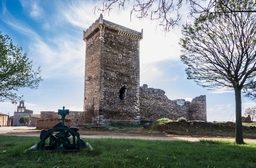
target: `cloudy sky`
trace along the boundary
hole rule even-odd
[[[83,30],[86,30],[99,16],[101,13],[94,8],[101,5],[97,1],[61,0],[0,0],[0,31],[10,36],[15,44],[21,46],[23,50],[33,62],[34,68],[41,66],[43,80],[37,90],[25,89],[20,89],[18,94],[23,95],[26,107],[38,114],[42,111],[56,111],[64,106],[72,111],[82,111],[83,107],[85,56],[85,43],[83,40]],[[234,121],[235,115],[234,102],[234,91],[210,91],[197,85],[192,81],[186,79],[185,67],[179,58],[181,53],[180,51],[179,40],[181,36],[180,27],[179,25],[167,33],[162,31],[161,27],[157,26],[157,23],[145,19],[139,20],[134,16],[130,16],[130,8],[128,7],[124,10],[118,10],[103,14],[104,19],[108,20],[135,30],[140,31],[143,29],[143,38],[140,44],[140,81],[141,85],[146,84],[150,87],[157,88],[164,90],[169,99],[183,99],[190,100],[196,96],[203,95],[207,95],[207,117],[208,121]],[[0,112],[12,115],[17,106],[7,102],[0,102]],[[243,97],[243,111],[249,107],[256,106],[255,102]],[[185,14],[183,20],[187,19]]]

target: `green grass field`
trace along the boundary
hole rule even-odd
[[[24,152],[24,150],[39,142],[39,137],[34,137],[4,136],[0,135],[0,167],[5,168],[27,168],[31,167],[42,168],[48,167],[55,168],[65,168],[69,167],[84,168],[170,168],[196,168],[200,167],[205,168],[252,168],[256,167],[256,157],[255,153],[256,149],[256,144],[252,144],[236,145],[235,143],[224,141],[202,141],[198,142],[178,141],[144,140],[128,139],[84,139],[84,141],[89,142],[95,150],[91,151],[87,148],[82,149],[80,152],[72,153],[55,153],[36,151],[30,151]]]

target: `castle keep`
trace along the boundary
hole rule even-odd
[[[171,119],[176,119],[180,117],[184,117],[190,120],[201,120],[206,121],[206,96],[200,96],[195,98],[190,102],[183,100],[185,99],[171,100],[168,99],[163,90],[150,88],[145,84],[140,88],[139,43],[143,36],[142,31],[138,32],[103,19],[102,14],[83,34],[83,39],[86,43],[85,76],[84,101],[85,123],[96,123],[101,124],[117,122],[128,123],[138,123],[142,120],[149,121],[153,121],[160,118],[167,117]]]
[[[99,19],[94,22],[84,33],[83,38],[86,43],[85,83],[84,100],[85,122],[93,122],[97,123],[106,122],[121,122],[125,123],[138,122],[139,116],[139,75],[140,71],[139,64],[139,43],[142,38],[142,32],[138,32],[103,19],[102,14]]]
[[[206,96],[202,95],[195,98],[190,102],[183,99],[169,100],[164,91],[160,89],[151,88],[146,84],[140,87],[139,43],[143,36],[142,32],[138,32],[103,19],[102,14],[87,30],[83,32],[83,39],[86,43],[84,94],[84,111],[70,111],[66,118],[68,120],[67,124],[71,126],[78,126],[87,123],[107,124],[117,122],[131,124],[137,124],[141,121],[154,121],[160,118],[167,118],[175,120],[180,117],[184,117],[189,120],[198,120],[207,121],[206,110]],[[42,129],[51,128],[61,120],[57,112],[51,111],[41,111],[41,119],[37,123],[37,128]]]

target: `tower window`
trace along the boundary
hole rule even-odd
[[[125,85],[123,86],[122,86],[119,92],[119,96],[120,100],[124,100],[126,96],[127,89]]]

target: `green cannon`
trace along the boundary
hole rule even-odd
[[[79,151],[81,148],[86,146],[85,142],[81,139],[80,140],[80,136],[78,132],[79,128],[75,127],[67,127],[64,122],[65,122],[65,118],[68,113],[69,115],[69,110],[64,107],[62,108],[64,109],[60,109],[59,108],[58,113],[62,118],[62,122],[59,123],[55,125],[52,129],[46,130],[42,130],[40,134],[40,141],[37,145],[37,149],[40,150],[60,151]]]

